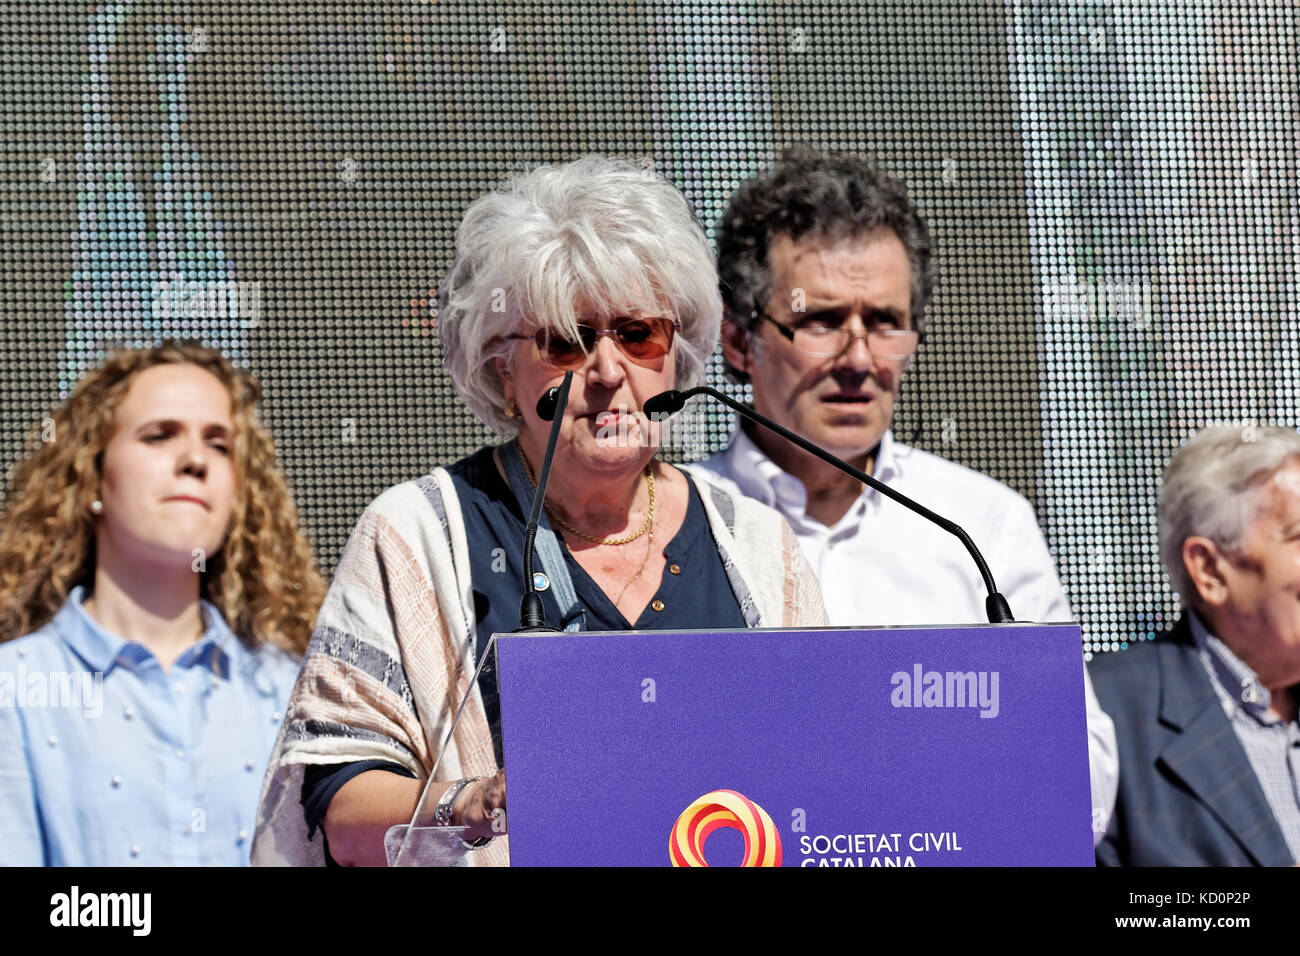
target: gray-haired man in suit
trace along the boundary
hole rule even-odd
[[[1101,704],[1114,720],[1119,745],[1120,771],[1117,807],[1096,855],[1101,865],[1292,865],[1300,856],[1300,725],[1296,724],[1300,694],[1300,436],[1294,430],[1215,427],[1199,432],[1178,452],[1165,473],[1159,510],[1162,559],[1186,609],[1171,633],[1092,662],[1092,676]]]

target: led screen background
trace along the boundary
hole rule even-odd
[[[933,231],[941,273],[927,341],[905,378],[895,431],[901,439],[1002,479],[1034,503],[1085,635],[1085,651],[1107,651],[1171,624],[1178,605],[1158,564],[1154,507],[1160,469],[1183,437],[1208,422],[1295,424],[1295,15],[1288,4],[976,2],[838,3],[9,3],[0,7],[4,109],[0,155],[0,310],[0,461],[12,463],[50,409],[109,345],[191,334],[222,347],[261,378],[264,410],[322,565],[330,572],[360,510],[383,488],[465,455],[491,437],[460,405],[441,370],[432,305],[464,207],[517,168],[594,152],[647,158],[684,191],[710,228],[732,190],[789,143],[804,142],[870,157],[906,181]],[[693,458],[724,446],[730,419],[708,408],[697,411],[671,456]],[[168,309],[195,289],[210,290],[203,309]]]

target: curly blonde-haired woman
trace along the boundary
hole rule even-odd
[[[14,470],[0,530],[0,796],[0,864],[39,865],[246,865],[261,778],[324,590],[268,434],[254,416],[260,387],[215,350],[192,342],[167,342],[155,348],[119,351],[83,379]]]

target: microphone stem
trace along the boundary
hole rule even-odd
[[[541,601],[534,583],[533,558],[535,538],[538,530],[553,457],[563,419],[563,411],[566,407],[572,378],[572,371],[566,373],[557,397],[557,410],[550,429],[546,451],[542,463],[525,530],[525,543],[523,556],[525,580],[525,592],[521,607],[521,628],[545,628],[545,623]]]
[[[960,540],[976,564],[988,593],[986,608],[991,622],[996,623],[1013,621],[1005,600],[997,591],[993,577],[985,561],[967,532],[954,522],[933,512],[864,472],[846,463],[786,428],[760,415],[748,406],[707,385],[680,392],[681,401],[699,394],[707,394],[722,402],[743,416],[771,430],[806,451],[943,528]]]

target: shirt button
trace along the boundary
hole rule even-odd
[[[135,715],[135,710],[132,706],[127,706],[124,710],[124,718],[128,720],[132,719]]]
[[[18,657],[26,657],[29,649],[25,646],[19,646],[17,650]]]
[[[249,759],[245,765],[245,769],[250,772],[254,770],[256,765],[254,760]]]
[[[48,738],[48,744],[52,747],[57,746],[58,742],[58,737],[53,735]]]
[[[176,757],[179,759],[184,759],[185,755],[184,751],[181,749],[177,749],[175,752]]]
[[[282,720],[283,716],[282,712],[277,711],[272,714],[271,721],[274,723],[278,723]]]
[[[671,574],[677,575],[681,573],[681,569],[680,566],[674,563],[669,566],[669,570]]]
[[[658,599],[652,600],[651,606],[656,612],[660,612],[664,610],[665,606],[664,602]]]
[[[122,781],[122,777],[114,775],[111,780],[111,786],[114,788],[120,788]]]
[[[237,843],[241,844],[247,840],[248,835],[246,830],[240,830],[238,836]]]
[[[138,845],[132,845],[130,849],[130,853],[132,857],[137,857],[141,854],[142,848]]]
[[[181,831],[181,835],[186,836],[190,835],[192,831],[192,827],[188,825],[183,827]]]

